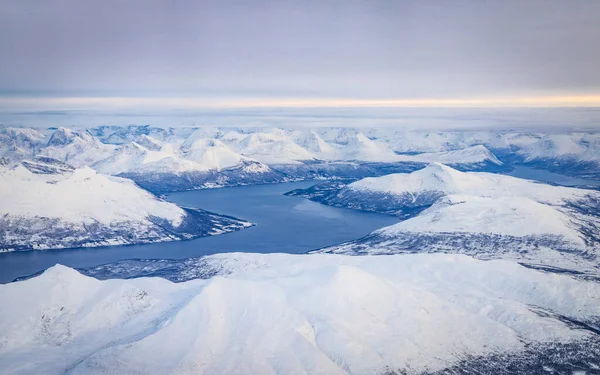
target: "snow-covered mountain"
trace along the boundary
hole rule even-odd
[[[0,372],[14,374],[101,374],[114,373],[191,374],[339,374],[528,373],[594,371],[600,362],[600,337],[596,328],[600,318],[600,284],[557,274],[549,274],[506,261],[482,261],[459,255],[432,254],[356,257],[330,255],[222,254],[200,259],[200,268],[188,267],[183,272],[216,272],[219,276],[176,284],[159,278],[99,281],[62,266],[54,266],[36,278],[0,286]]]
[[[537,168],[550,170],[558,173],[591,179],[596,179],[600,178],[600,135],[596,134],[552,134],[544,136],[537,140],[518,149],[516,153],[523,159],[523,163]]]
[[[504,164],[488,149],[482,145],[477,145],[458,150],[428,153],[424,153],[411,155],[397,155],[397,160],[405,162],[434,163],[432,162],[442,163],[459,167],[466,168],[480,167],[484,169],[493,169]]]
[[[267,164],[297,164],[302,161],[315,159],[314,155],[291,140],[291,138],[283,134],[258,132],[250,134],[238,142],[231,144],[237,151],[246,156],[260,161]]]
[[[92,133],[100,135],[103,139],[112,144],[104,144],[88,132],[65,129],[61,128],[54,132],[47,147],[42,148],[37,154],[46,157],[52,157],[77,166],[86,165],[102,173],[130,178],[143,187],[158,193],[212,187],[279,182],[284,181],[285,177],[264,164],[240,154],[218,139],[204,138],[208,135],[220,135],[217,129],[198,129],[191,132],[170,130],[161,132],[158,128],[142,127],[103,127],[92,129]],[[177,138],[183,134],[186,138]]]
[[[333,144],[337,146],[338,152],[336,156],[339,160],[352,160],[374,162],[395,162],[400,161],[399,155],[398,155],[384,144],[370,139],[360,132],[353,134],[348,134],[344,137],[340,137],[336,138],[337,143]]]
[[[173,153],[169,152],[151,150],[139,144],[133,142],[118,147],[111,156],[105,159],[91,165],[91,167],[100,172],[113,175],[119,175],[129,173],[177,173],[189,171],[208,171],[208,167],[190,160],[184,159]]]
[[[189,138],[181,145],[181,150],[185,158],[196,162],[210,169],[220,170],[240,164],[244,162],[248,162],[255,161],[236,152],[220,140],[207,138]]]
[[[310,152],[318,158],[324,160],[330,160],[335,157],[336,150],[333,146],[326,142],[313,130],[297,130],[289,132],[293,141],[297,144]]]
[[[483,258],[510,258],[537,264],[596,272],[600,269],[600,238],[596,228],[600,227],[600,192],[589,190],[554,186],[497,174],[478,172],[462,172],[438,163],[412,173],[393,174],[375,178],[366,178],[350,184],[318,186],[288,193],[309,198],[329,205],[394,214],[405,221],[376,231],[362,239],[320,250],[322,252],[383,254],[414,251],[467,253]]]
[[[139,176],[140,181],[152,181],[152,186],[158,186],[161,179],[176,179],[176,183],[164,186],[154,191],[167,191],[171,188],[187,189],[320,178],[344,179],[365,177],[412,170],[416,164],[439,162],[464,170],[489,171],[508,171],[515,165],[524,165],[586,179],[597,179],[600,174],[600,135],[591,133],[562,133],[550,134],[526,132],[467,131],[445,132],[420,132],[394,128],[361,129],[351,128],[280,129],[271,127],[243,128],[192,127],[162,128],[147,126],[101,126],[96,128],[73,130],[62,128],[40,132],[30,129],[3,130],[0,136],[0,154],[14,163],[30,157],[48,157],[68,163],[76,167],[89,166],[118,175]],[[245,176],[239,178],[224,170],[240,170],[247,169]],[[261,170],[260,174],[251,174],[255,170]],[[252,168],[243,167],[251,164]]]
[[[75,167],[79,167],[88,166],[105,159],[111,156],[117,148],[113,145],[103,143],[86,131],[76,131],[65,128],[58,128],[51,136],[46,147],[42,148],[36,155],[37,156],[52,158],[65,162]]]
[[[88,129],[89,133],[104,143],[119,145],[134,142],[145,145],[143,139],[148,137],[155,141],[164,142],[174,136],[175,136],[176,130],[171,128],[166,128],[154,127],[146,125],[130,125],[128,126],[99,126]]]
[[[227,232],[247,227],[250,223],[199,210],[185,209],[168,202],[160,200],[138,187],[130,180],[99,174],[88,167],[74,170],[57,168],[57,164],[44,159],[37,159],[14,168],[0,167],[0,193],[3,202],[0,208],[0,250],[6,251],[112,245],[178,240]]]
[[[46,136],[40,132],[34,129],[22,128],[4,128],[0,127],[0,157],[4,157],[11,160],[18,161],[33,154],[36,150],[44,145],[47,141]]]

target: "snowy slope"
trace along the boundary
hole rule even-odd
[[[260,132],[250,134],[239,141],[231,144],[239,153],[246,156],[267,164],[297,164],[301,161],[315,159],[315,156],[307,150],[293,142],[290,137],[283,134],[273,133],[265,133]]]
[[[34,173],[23,165],[14,169],[0,168],[0,196],[4,197],[0,210],[0,249],[5,251],[16,250],[108,245],[173,240],[218,233],[240,228],[250,224],[203,212],[183,209],[173,204],[158,199],[126,179],[102,175],[87,167],[58,174]]]
[[[266,165],[238,153],[219,139],[206,138],[207,135],[220,135],[221,131],[215,128],[189,129],[172,129],[162,133],[157,129],[143,126],[122,128],[114,127],[100,127],[93,130],[107,141],[115,142],[119,146],[103,145],[111,148],[112,152],[104,155],[97,162],[90,158],[89,166],[102,173],[125,177],[133,180],[141,186],[156,193],[214,187],[279,182],[283,180],[283,176]],[[45,154],[56,155],[61,160],[78,160],[89,157],[91,148],[77,147],[69,158],[65,158],[61,152],[57,152],[52,146],[43,150]],[[89,134],[84,133],[85,139],[94,144],[101,143]],[[160,141],[147,134],[154,134],[161,137]],[[65,129],[65,134],[80,134]],[[134,138],[137,141],[126,141]]]
[[[46,136],[35,129],[21,128],[0,128],[0,157],[5,157],[14,160],[19,160],[25,157],[31,156],[39,148],[46,142]]]
[[[244,162],[248,162],[253,160],[236,152],[220,140],[207,138],[189,138],[182,144],[181,149],[183,156],[187,159],[198,163],[210,169],[214,169],[219,170],[237,165]]]
[[[569,215],[550,205],[543,204],[529,198],[519,197],[488,197],[465,195],[449,195],[440,199],[429,209],[415,217],[378,231],[379,233],[391,236],[401,231],[450,233],[455,232],[489,233],[519,237],[537,235],[549,235],[562,236],[566,240],[583,246],[584,242],[581,235],[571,223]]]
[[[575,134],[554,134],[546,135],[537,141],[520,148],[517,153],[523,160],[524,164],[532,166],[539,169],[547,169],[553,172],[570,176],[574,176],[592,180],[600,179],[600,134]]]
[[[119,147],[111,156],[105,159],[91,165],[91,167],[102,173],[117,175],[125,173],[155,173],[162,172],[177,173],[187,171],[207,171],[210,167],[180,157],[174,153],[166,151],[153,151],[134,142]]]
[[[109,157],[114,153],[116,146],[107,144],[101,142],[86,131],[76,131],[65,128],[59,128],[51,136],[46,147],[41,149],[36,155],[37,156],[53,158],[67,163],[75,167],[88,166]]]
[[[120,145],[132,142],[136,142],[146,146],[144,139],[147,137],[154,141],[163,143],[175,135],[175,129],[169,128],[154,127],[147,125],[131,125],[127,126],[100,126],[87,129],[89,133],[97,138],[104,143]]]
[[[374,162],[393,162],[400,161],[400,157],[393,151],[384,144],[370,139],[360,132],[353,134],[347,134],[343,137],[339,136],[336,138],[337,143],[333,145],[337,148],[337,154],[336,158],[339,160],[354,160]]]
[[[470,164],[478,164],[489,163],[493,165],[501,165],[503,164],[492,152],[482,145],[477,145],[462,149],[449,151],[429,153],[425,153],[413,155],[402,155],[397,159],[400,161],[429,163],[437,162],[451,165]]]
[[[19,161],[26,157],[50,157],[70,164],[76,167],[98,165],[105,161],[102,171],[112,173],[146,174],[145,179],[154,179],[153,174],[205,173],[202,178],[191,178],[198,183],[190,184],[185,188],[200,188],[204,186],[227,186],[236,182],[222,184],[217,178],[221,170],[239,167],[251,160],[271,166],[291,180],[307,178],[346,178],[350,176],[374,176],[407,170],[401,166],[413,163],[439,162],[465,170],[483,170],[490,171],[507,170],[513,165],[525,165],[558,173],[594,180],[600,176],[600,135],[592,133],[564,133],[548,134],[525,132],[467,131],[445,132],[418,132],[395,127],[370,129],[345,128],[283,129],[271,127],[241,128],[190,127],[172,128],[161,128],[146,126],[101,126],[85,130],[72,130],[60,128],[53,133],[48,146],[40,145],[35,136],[28,137],[32,142],[25,142],[15,134],[0,136],[0,152],[10,159]],[[130,147],[134,143],[158,154],[142,158],[140,163],[133,161],[135,165],[124,168],[130,162],[124,162],[123,147]],[[261,176],[252,176],[241,180],[261,182]],[[33,129],[19,129],[19,133],[33,133]],[[356,164],[351,168],[347,168],[339,162]],[[356,168],[365,170],[359,174],[355,173]],[[32,147],[18,147],[33,143]],[[270,178],[268,182],[282,179]],[[317,169],[312,167],[321,162]],[[365,171],[371,167],[371,174]],[[115,168],[107,164],[117,164]]]
[[[532,181],[499,174],[480,172],[462,172],[440,163],[433,163],[424,168],[409,174],[392,174],[380,177],[366,178],[348,185],[348,189],[356,191],[368,191],[401,195],[409,195],[415,198],[422,194],[429,194],[433,192],[444,195],[453,194],[459,194],[492,197],[525,197],[549,204],[559,204],[569,200],[581,199],[594,192],[586,190],[553,186]]]
[[[313,130],[297,130],[289,132],[293,141],[297,144],[310,152],[320,159],[325,160],[330,160],[335,158],[336,151],[334,147],[325,141]]]
[[[242,254],[219,254],[204,261],[228,275],[178,284],[155,278],[98,281],[63,266],[55,266],[36,278],[0,287],[0,373],[11,374],[134,374],[340,374],[429,373],[453,367],[463,373],[499,373],[510,368],[521,373],[539,373],[544,368],[553,368],[559,372],[595,368],[600,362],[600,340],[593,327],[600,319],[600,284],[529,269],[507,261],[480,261],[460,255],[403,255],[380,257],[352,257],[325,255]]]
[[[362,239],[320,250],[326,252],[357,254],[384,254],[415,251],[465,253],[484,258],[508,258],[526,262],[595,273],[600,269],[600,238],[596,228],[600,227],[600,191],[553,186],[503,175],[478,172],[461,172],[441,164],[432,164],[425,168],[408,174],[395,174],[374,178],[366,178],[353,183],[328,190],[312,188],[293,194],[334,206],[393,214],[405,221],[376,231]]]
[[[529,161],[535,159],[570,157],[577,157],[586,151],[586,147],[579,143],[573,135],[561,134],[554,134],[545,136],[537,141],[526,146],[520,149],[518,153],[524,156],[528,162]]]
[[[528,132],[466,131],[438,132],[421,132],[412,130],[389,128],[378,128],[365,130],[369,136],[389,145],[395,151],[402,153],[431,153],[458,150],[478,145],[483,145],[492,149],[501,149],[520,148],[538,141],[543,135]]]

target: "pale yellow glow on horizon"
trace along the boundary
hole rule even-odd
[[[275,99],[271,98],[267,99],[254,98],[240,99],[220,99],[177,97],[0,97],[0,108],[7,110],[47,110],[51,109],[74,110],[115,110],[138,109],[190,109],[233,108],[342,108],[426,107],[600,107],[600,95],[579,95],[575,96],[547,96],[504,98],[438,99],[337,99],[333,98],[313,99],[293,99],[289,98]]]

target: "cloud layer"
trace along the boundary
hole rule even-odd
[[[596,47],[600,36],[600,2],[593,0],[561,1],[557,0],[455,1],[442,0],[422,1],[379,0],[319,1],[151,0],[139,1],[20,0],[0,3],[0,89],[9,94],[22,91],[50,91],[77,96],[92,93],[111,96],[128,95],[202,95],[207,97],[278,98],[443,99],[528,97],[596,94],[600,88],[600,49]]]

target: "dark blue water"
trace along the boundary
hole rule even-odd
[[[58,263],[72,267],[90,267],[125,259],[141,258],[146,259],[177,259],[193,257],[222,252],[252,252],[269,253],[274,252],[299,253],[350,240],[359,238],[378,228],[392,224],[399,221],[391,216],[354,211],[326,206],[302,198],[283,196],[284,192],[313,185],[314,181],[194,191],[171,194],[168,199],[183,206],[196,207],[219,213],[230,215],[256,223],[255,227],[227,234],[184,241],[138,245],[95,248],[0,253],[0,283],[5,283],[13,280],[17,277],[29,275],[45,269]]]

